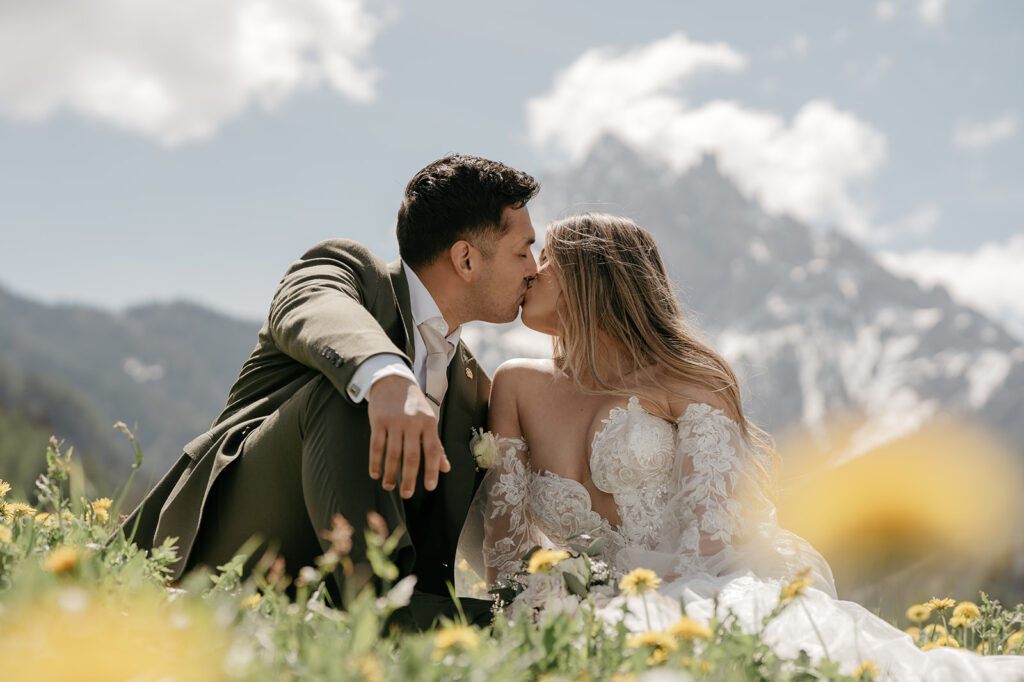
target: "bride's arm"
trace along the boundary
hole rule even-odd
[[[535,544],[525,506],[529,485],[529,449],[522,435],[518,407],[522,370],[513,362],[504,363],[496,372],[493,379],[489,404],[489,428],[497,439],[498,453],[495,464],[488,472],[481,485],[485,498],[483,509],[483,555],[485,567],[485,579],[488,584],[519,569],[520,558]]]

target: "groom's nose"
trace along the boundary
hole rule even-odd
[[[534,279],[538,273],[537,263],[532,250],[530,250],[527,257],[527,274],[525,278],[528,281]]]

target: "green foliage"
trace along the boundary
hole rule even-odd
[[[586,602],[574,612],[520,610],[510,617],[500,611],[488,629],[445,620],[426,632],[405,632],[390,625],[389,617],[409,601],[415,579],[400,579],[391,558],[401,535],[372,522],[366,536],[372,566],[381,584],[381,595],[370,587],[346,596],[346,609],[332,608],[324,582],[336,568],[350,574],[353,568],[346,554],[352,530],[339,516],[328,536],[332,546],[314,565],[301,568],[294,580],[284,575],[283,564],[271,556],[260,557],[248,578],[243,570],[255,545],[247,546],[213,575],[199,572],[186,576],[178,586],[166,583],[176,552],[173,539],[149,552],[139,551],[118,528],[113,500],[84,498],[75,456],[53,438],[46,452],[46,468],[37,481],[35,507],[22,506],[0,485],[0,632],[0,679],[80,679],[84,671],[96,679],[384,680],[388,679],[505,681],[541,679],[628,680],[652,668],[671,670],[698,680],[815,680],[872,679],[870,670],[855,678],[840,676],[838,664],[801,655],[793,660],[780,659],[758,634],[744,632],[732,615],[696,626],[697,630],[633,634],[598,617]],[[1024,605],[1008,611],[983,595],[976,633],[984,640],[1005,644],[1024,622]],[[803,583],[795,581],[782,591],[778,611],[798,605]],[[140,458],[131,430],[123,428]],[[581,545],[573,550],[583,554],[592,547]]]

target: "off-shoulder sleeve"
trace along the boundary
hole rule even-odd
[[[530,485],[529,448],[522,438],[498,438],[499,455],[494,465],[487,471],[472,502],[460,537],[457,554],[458,565],[472,580],[481,580],[489,585],[499,578],[515,572],[520,568],[520,560],[532,547],[545,542],[530,520],[526,503]],[[477,591],[467,586],[466,576],[460,577],[457,570],[456,589],[460,595],[476,596]]]
[[[737,424],[720,410],[704,404],[692,404],[677,422],[676,450],[669,496],[659,524],[659,542],[647,556],[630,556],[632,562],[644,561],[656,565],[668,580],[705,575],[719,576],[737,572],[751,572],[763,578],[790,578],[801,570],[809,569],[817,587],[834,594],[834,582],[827,562],[803,539],[779,527],[771,494],[773,482],[769,472],[773,465],[768,455],[752,445],[742,434]]]

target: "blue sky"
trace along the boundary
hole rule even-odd
[[[45,3],[0,3],[0,285],[44,301],[82,301],[111,308],[152,300],[191,299],[238,316],[261,318],[282,270],[311,243],[337,235],[362,240],[387,259],[397,255],[392,225],[403,185],[418,168],[453,150],[502,160],[539,176],[580,157],[594,138],[610,131],[681,172],[701,153],[714,152],[741,187],[773,212],[791,213],[822,229],[842,229],[923,281],[945,282],[957,295],[998,315],[1024,316],[1017,292],[1024,290],[1024,152],[1022,148],[1024,5],[1008,0],[882,0],[877,2],[671,3],[564,1],[389,3],[354,0],[214,0],[198,3],[51,0]]]

